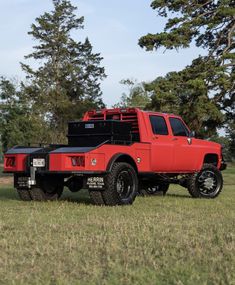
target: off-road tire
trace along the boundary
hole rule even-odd
[[[102,193],[102,196],[106,205],[112,206],[119,205],[125,205],[132,204],[136,197],[138,190],[138,181],[137,174],[134,168],[130,164],[123,162],[114,163],[111,171],[105,178],[105,189]],[[125,197],[125,192],[127,192]]]
[[[188,191],[193,198],[213,198],[217,197],[220,193],[222,189],[223,185],[223,178],[221,173],[217,168],[217,167],[211,164],[204,164],[200,172],[198,172],[192,175],[191,176],[188,181]],[[206,180],[210,179],[208,183],[210,182],[211,185],[207,186],[206,185]],[[214,187],[211,191],[207,188],[210,187]],[[204,175],[205,179],[202,179]],[[207,190],[211,192],[206,192]],[[214,185],[215,182],[215,187]]]
[[[65,187],[66,185],[70,191],[74,193],[80,191],[82,188],[83,190],[83,179],[80,177],[73,177],[73,178],[69,180],[65,183]]]
[[[31,195],[30,194],[29,189],[27,189],[17,188],[16,190],[20,199],[23,201],[31,201],[32,199]]]
[[[100,206],[105,204],[102,194],[100,191],[96,191],[92,190],[94,191],[89,190],[89,193],[92,200],[95,205],[99,205]]]
[[[33,201],[45,201],[47,200],[44,192],[41,188],[38,188],[34,187],[35,188],[31,188],[29,191]]]
[[[151,187],[143,187],[143,185],[140,186],[140,190],[139,191],[140,195],[145,196],[152,196],[162,194],[164,196],[165,196],[169,188],[169,183],[162,183],[160,184],[155,185],[157,186]]]
[[[49,201],[58,200],[61,196],[63,191],[63,187],[61,190],[60,185],[54,192],[50,193],[51,192],[46,192],[44,189],[36,187],[30,189],[30,194],[32,198],[32,200],[37,201]]]

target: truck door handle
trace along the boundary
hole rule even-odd
[[[177,141],[179,139],[177,138],[173,138],[172,141]]]

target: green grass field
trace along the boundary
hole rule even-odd
[[[185,189],[173,185],[166,197],[157,196],[153,197],[138,197],[132,206],[118,207],[101,207],[93,206],[86,192],[75,194],[65,192],[61,201],[41,203],[37,202],[23,202],[19,200],[11,185],[0,186],[0,284],[133,284],[235,284],[235,168],[230,168],[224,172],[225,184],[223,192],[217,199],[211,200],[190,198]]]

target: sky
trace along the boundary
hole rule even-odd
[[[164,19],[157,17],[156,12],[150,8],[151,0],[121,0],[117,1],[103,0],[71,0],[72,4],[78,7],[77,16],[85,16],[84,29],[73,32],[73,39],[82,40],[87,36],[94,48],[94,52],[100,53],[103,58],[102,65],[105,67],[107,78],[102,82],[101,87],[105,104],[109,107],[118,102],[123,92],[129,92],[120,84],[120,80],[129,78],[140,82],[145,81],[150,81],[171,71],[180,70],[188,64],[190,64],[193,58],[204,52],[194,47],[177,52],[175,51],[159,51],[147,52],[138,46],[138,39],[145,34],[161,32],[164,27]],[[37,17],[47,11],[51,11],[53,7],[51,0],[0,0],[0,75],[12,78],[24,79],[24,74],[21,69],[19,62],[25,62],[24,56],[32,52],[32,48],[36,43],[27,33]]]

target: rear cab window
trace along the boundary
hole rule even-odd
[[[155,115],[150,115],[150,121],[153,133],[157,135],[169,135],[167,125],[164,117],[163,116]]]
[[[173,135],[176,136],[183,136],[188,137],[189,135],[189,131],[181,120],[177,118],[170,117],[169,119],[172,130]]]

